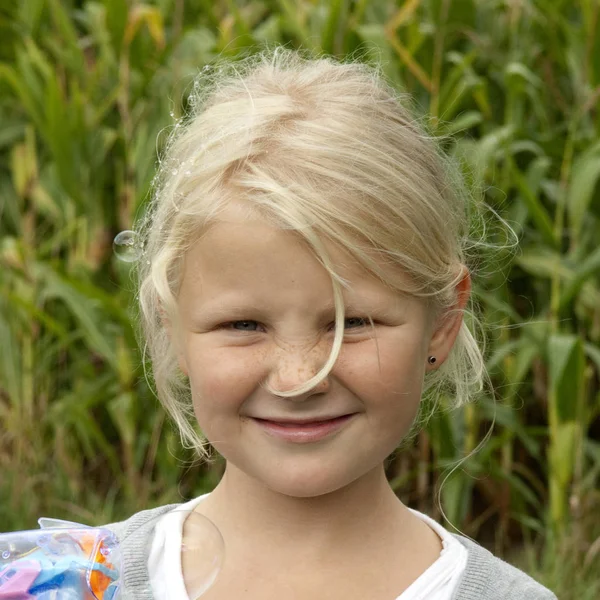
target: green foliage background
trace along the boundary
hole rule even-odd
[[[413,443],[389,463],[389,480],[405,502],[439,517],[433,495],[450,467],[480,444],[496,414],[493,437],[447,478],[439,497],[449,522],[533,574],[565,599],[600,597],[600,112],[600,3],[596,0],[188,0],[96,0],[6,0],[0,10],[0,531],[32,527],[42,514],[101,524],[141,509],[199,494],[214,487],[223,465],[199,466],[178,449],[178,439],[145,381],[131,323],[131,286],[127,264],[114,260],[112,238],[130,225],[146,199],[162,139],[184,108],[186,91],[198,70],[220,56],[236,58],[267,43],[285,43],[339,56],[370,49],[364,60],[382,60],[386,75],[412,96],[437,135],[453,135],[444,147],[464,165],[466,178],[519,233],[520,247],[514,255],[495,257],[504,270],[488,270],[476,281],[475,294],[488,324],[488,366],[496,385],[495,395],[454,413],[439,412]],[[492,241],[504,242],[491,228]]]

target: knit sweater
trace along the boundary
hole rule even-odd
[[[453,600],[558,600],[554,594],[523,572],[498,558],[476,543],[460,535],[451,534],[468,549],[468,558],[466,568],[461,580],[453,595]],[[115,533],[120,542],[123,559],[121,583],[122,597],[132,600],[154,600],[151,589],[148,568],[148,561],[154,527],[157,518],[171,510],[175,509],[180,505],[172,504],[137,513],[125,521],[105,526]]]

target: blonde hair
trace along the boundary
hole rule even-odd
[[[314,58],[278,46],[237,62],[225,62],[196,78],[189,100],[190,114],[175,126],[160,165],[150,206],[139,228],[145,251],[138,268],[141,333],[151,362],[158,397],[179,428],[183,444],[206,456],[205,443],[195,429],[189,383],[179,369],[166,322],[174,321],[183,260],[188,249],[231,201],[241,200],[270,224],[299,234],[332,278],[336,320],[332,352],[320,371],[294,391],[281,392],[265,387],[282,398],[308,392],[328,375],[339,354],[344,335],[344,307],[342,291],[349,284],[336,273],[321,240],[327,239],[341,245],[369,272],[397,292],[423,297],[435,311],[445,311],[456,303],[455,291],[469,246],[469,197],[464,191],[456,171],[405,106],[407,102],[382,76],[379,69],[357,61],[341,62],[329,57]],[[448,360],[425,376],[424,394],[436,394],[448,388],[459,406],[482,390],[486,376],[482,351],[464,320]],[[395,268],[410,276],[398,281],[392,276]]]

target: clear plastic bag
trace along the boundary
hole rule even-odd
[[[106,528],[97,528],[57,519],[39,518],[40,529],[0,534],[0,600],[128,600],[126,591],[120,584],[124,558],[122,549],[127,539],[119,541],[114,533]],[[190,600],[198,600],[213,584],[221,569],[225,553],[224,541],[218,528],[206,517],[188,510],[175,509],[161,515],[151,522],[153,533],[161,543],[160,552],[168,551],[169,555],[177,558],[177,570],[183,575],[183,559],[194,567],[185,580],[185,590],[174,594],[172,579],[168,581],[154,573],[149,573],[151,586],[157,600],[169,600],[187,595]],[[184,521],[189,537],[185,543],[181,536]],[[179,539],[170,534],[180,531]]]
[[[117,600],[121,564],[118,541],[112,532],[104,528],[95,528],[57,520],[39,519],[43,529],[0,534],[0,600]]]

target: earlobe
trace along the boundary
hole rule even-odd
[[[437,320],[437,327],[432,337],[427,351],[428,361],[428,370],[435,369],[434,364],[438,366],[444,362],[449,354],[453,346],[461,328],[463,321],[463,312],[471,293],[471,280],[468,268],[461,266],[462,276],[455,289],[456,293],[456,300],[455,304],[444,312]],[[432,361],[431,357],[436,357]]]

